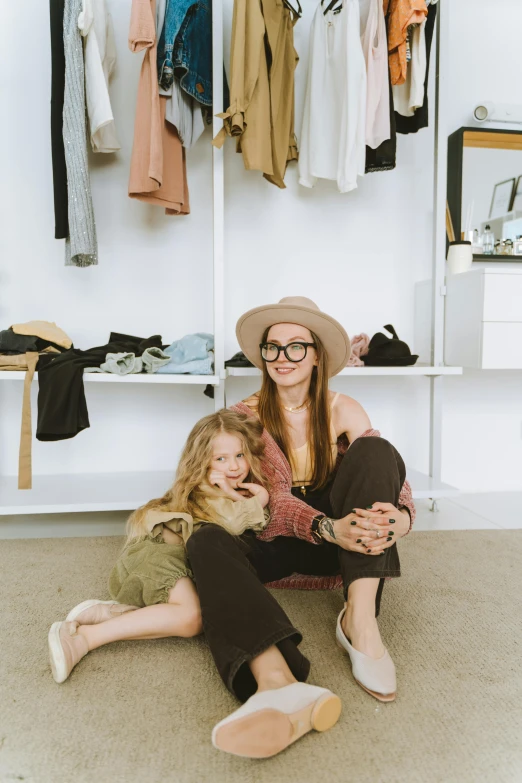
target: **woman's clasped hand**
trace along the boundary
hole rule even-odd
[[[407,534],[410,528],[410,518],[407,510],[401,511],[390,503],[382,503],[378,502],[364,509],[354,508],[351,513],[341,519],[329,521],[323,528],[324,537],[328,540],[336,543],[344,549],[371,555],[379,555],[393,545],[395,541]]]

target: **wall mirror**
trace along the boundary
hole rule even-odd
[[[449,136],[448,145],[447,210],[446,218],[447,241],[463,239],[472,241],[474,261],[522,262],[522,131],[491,129],[484,130],[464,127]]]

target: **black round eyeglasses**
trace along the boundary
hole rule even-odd
[[[270,342],[260,344],[261,357],[264,361],[270,363],[276,361],[283,350],[286,359],[291,362],[299,362],[305,359],[308,347],[316,348],[316,344],[308,342],[293,342],[283,346],[278,345]]]

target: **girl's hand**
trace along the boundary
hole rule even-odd
[[[249,491],[252,495],[257,497],[261,504],[264,509],[267,506],[269,501],[269,493],[265,488],[260,485],[253,483],[240,483],[238,486]]]
[[[240,500],[241,497],[239,493],[234,490],[224,473],[216,470],[211,470],[209,476],[209,483],[219,487],[223,491],[226,496],[235,501]]]
[[[368,524],[368,528],[361,537],[361,543],[365,546],[367,554],[378,555],[386,549],[392,546],[396,540],[407,534],[410,528],[410,517],[407,510],[401,511],[389,503],[374,503],[370,509],[354,509],[358,518],[358,526],[365,528]]]

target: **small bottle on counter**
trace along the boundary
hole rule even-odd
[[[514,255],[521,255],[522,257],[522,235],[517,235],[514,245],[514,249],[513,251]]]
[[[512,240],[508,238],[503,241],[503,249],[502,254],[505,255],[513,255],[513,242]]]
[[[484,233],[482,235],[482,246],[484,255],[493,255],[495,247],[495,237],[493,232],[491,229],[489,224],[486,224]]]

